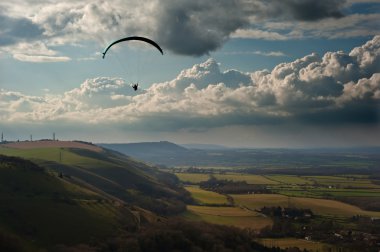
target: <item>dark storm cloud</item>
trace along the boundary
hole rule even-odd
[[[325,18],[339,18],[344,16],[341,10],[344,5],[346,1],[340,0],[278,0],[274,0],[275,10],[276,8],[276,14],[285,15],[289,15],[297,20],[308,21],[312,21],[319,20]]]
[[[247,1],[242,0],[246,12],[251,16],[264,20],[270,19],[273,20],[283,20],[287,21],[291,20],[306,21],[317,21],[326,18],[340,18],[344,16],[342,10],[347,1],[345,0],[306,0],[245,0]]]
[[[198,0],[190,1],[181,0],[177,1],[172,0],[161,2],[158,8],[156,21],[157,24],[155,37],[162,46],[177,54],[198,56],[206,54],[217,49],[223,45],[225,41],[229,39],[230,35],[238,29],[248,27],[251,23],[250,19],[261,18],[264,20],[271,19],[309,21],[315,21],[326,18],[339,18],[344,16],[341,10],[346,1],[338,0],[322,0],[318,1],[312,0],[247,0],[237,0],[233,1],[229,0],[205,1]]]
[[[158,26],[156,32],[156,39],[165,47],[177,54],[199,56],[210,52],[218,48],[228,39],[230,34],[236,30],[248,24],[248,17],[244,11],[243,6],[236,1],[227,0],[211,1],[195,0],[193,1],[179,0],[164,1],[159,8],[157,22]]]
[[[17,18],[9,17],[0,12],[0,46],[5,46],[14,44],[21,41],[39,38],[43,33],[44,30],[36,24],[30,20],[26,18]]]

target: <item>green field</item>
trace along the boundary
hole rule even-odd
[[[253,211],[248,210],[244,208],[234,207],[219,207],[197,206],[187,206],[188,211],[184,215],[187,219],[199,221],[205,221],[211,223],[222,225],[226,225],[233,226],[241,228],[250,228],[254,230],[259,230],[267,226],[271,226],[273,222],[270,218],[264,217]]]
[[[207,191],[200,188],[196,186],[186,186],[185,189],[191,193],[191,195],[198,204],[205,205],[219,205],[228,204],[228,202],[226,196],[210,191]]]
[[[234,199],[236,204],[246,207],[253,210],[256,209],[260,209],[265,206],[268,207],[274,207],[278,206],[285,207],[307,208],[312,210],[314,214],[323,215],[328,215],[350,217],[356,215],[362,215],[374,217],[380,217],[380,212],[368,211],[363,210],[358,207],[337,201],[333,200],[321,199],[310,198],[296,197],[288,197],[283,195],[275,194],[258,194],[252,195],[231,195]]]

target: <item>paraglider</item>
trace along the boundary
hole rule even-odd
[[[126,37],[115,41],[110,44],[105,50],[102,57],[104,59],[108,50],[114,45],[121,42],[134,40],[146,42],[146,43],[150,44],[159,50],[162,55],[163,55],[163,51],[159,45],[157,43],[150,39],[144,37],[136,36],[129,36],[131,37]]]
[[[154,41],[150,39],[144,37],[136,36],[129,36],[131,37],[126,37],[115,41],[110,44],[104,51],[102,57],[104,59],[108,51],[112,46],[121,42],[129,41],[133,40],[140,41],[147,43],[153,46],[163,55],[163,51],[159,45]],[[135,92],[136,91],[138,90],[138,83],[136,83],[131,85]]]

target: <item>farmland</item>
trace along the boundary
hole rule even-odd
[[[188,206],[188,211],[184,215],[187,219],[199,221],[204,221],[215,224],[226,225],[233,226],[241,228],[249,228],[255,230],[259,230],[267,226],[271,226],[272,222],[270,218],[260,215],[253,211],[248,210],[243,208],[235,207],[220,207],[198,206]]]
[[[380,184],[377,177],[364,174],[318,175],[272,174],[249,174],[242,172],[234,172],[227,169],[220,170],[210,169],[204,170],[197,168],[200,170],[192,169],[196,173],[189,173],[185,170],[175,173],[183,183],[192,185],[186,187],[198,205],[187,205],[187,211],[184,215],[187,219],[251,229],[263,235],[258,241],[265,246],[285,248],[295,247],[312,251],[338,251],[346,244],[341,240],[350,238],[344,238],[348,230],[355,230],[355,239],[359,239],[369,231],[379,227],[370,220],[380,218]],[[303,217],[298,221],[283,214],[276,217],[263,213],[270,213],[274,214],[276,209],[301,209],[310,210],[313,216]],[[230,206],[216,205],[214,200],[227,197]],[[366,242],[354,244],[359,247],[366,246]],[[238,189],[233,187],[242,187],[240,192],[232,193]],[[253,191],[241,191],[246,188]],[[263,187],[270,192],[264,192]],[[375,210],[369,210],[365,208],[372,208]],[[218,196],[217,192],[223,193]],[[363,222],[367,224],[359,224]]]
[[[190,192],[192,196],[196,201],[198,203],[202,205],[227,205],[228,203],[226,196],[210,191],[203,190],[198,187],[194,186],[188,186],[184,188]]]
[[[380,217],[380,212],[368,211],[363,210],[358,207],[337,201],[333,200],[321,199],[298,197],[288,197],[283,195],[275,194],[256,194],[254,195],[230,195],[235,199],[236,204],[241,205],[250,209],[259,209],[265,206],[268,207],[275,207],[279,206],[284,207],[307,208],[311,209],[315,214],[322,215],[328,215],[350,217],[356,215],[364,215],[372,217]]]

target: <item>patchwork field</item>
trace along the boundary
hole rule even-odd
[[[236,204],[246,207],[253,210],[256,209],[260,209],[265,206],[269,207],[274,206],[288,207],[289,206],[299,208],[308,208],[312,210],[315,214],[322,215],[329,215],[350,217],[354,215],[362,215],[374,217],[380,217],[380,212],[368,211],[363,210],[358,207],[337,201],[333,200],[321,199],[298,197],[288,197],[283,195],[275,194],[252,194],[250,195],[231,195],[235,201]]]

